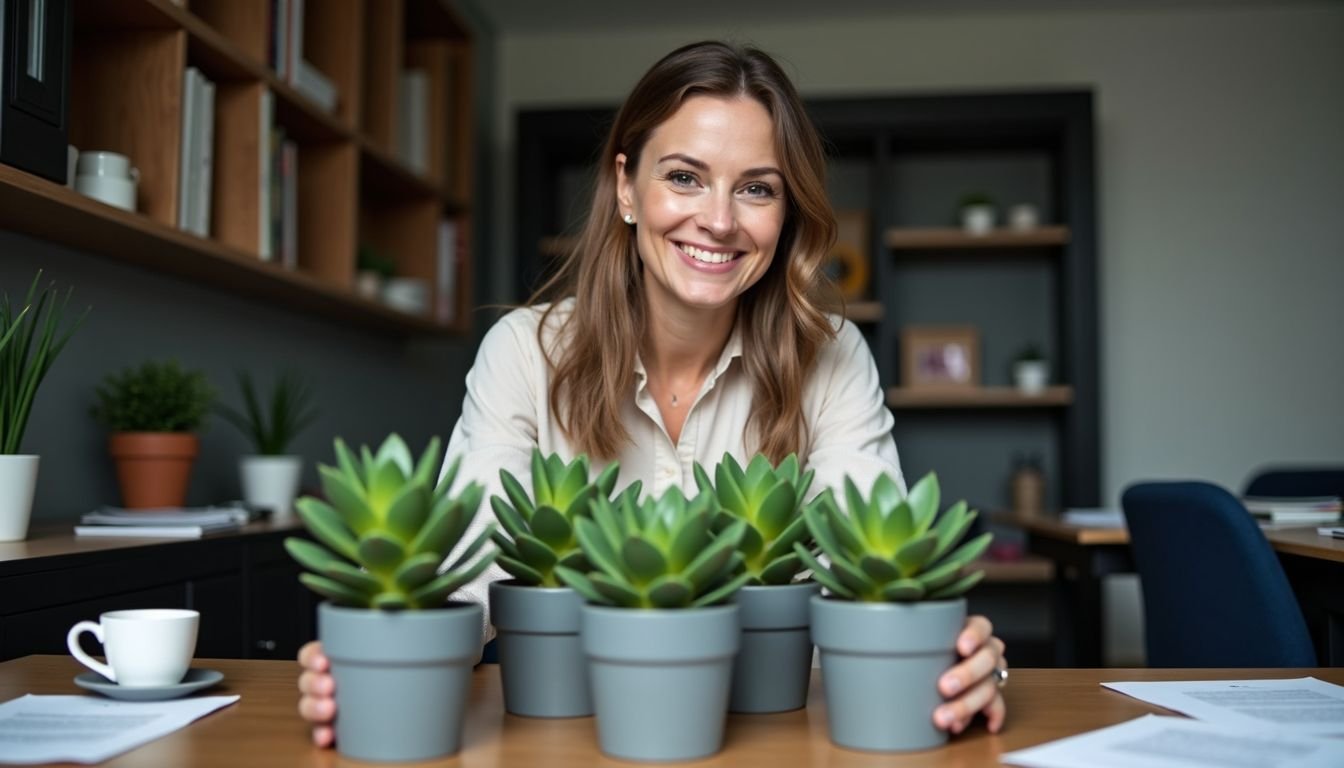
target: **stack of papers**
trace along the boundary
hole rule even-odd
[[[1031,768],[1056,768],[1149,765],[1171,768],[1206,768],[1210,766],[1262,766],[1266,768],[1339,768],[1344,760],[1344,718],[1344,687],[1309,677],[1296,679],[1103,683],[1105,687],[1198,719],[1148,715],[1120,724],[1000,756],[1003,763]]]
[[[1296,523],[1305,525],[1334,522],[1339,519],[1344,505],[1339,497],[1293,497],[1289,498],[1267,497],[1244,497],[1243,502],[1249,512],[1260,520],[1275,523]]]
[[[1099,508],[1095,509],[1066,509],[1062,517],[1064,522],[1081,527],[1096,528],[1123,528],[1127,525],[1123,513],[1120,509]]]
[[[203,697],[161,702],[133,702],[109,701],[95,696],[28,695],[0,704],[0,764],[34,764],[56,762],[99,763],[184,727],[193,721],[237,701],[238,695]]]
[[[241,506],[225,506],[188,509],[130,510],[108,507],[84,515],[75,530],[76,536],[101,536],[197,538],[209,533],[238,529],[249,521],[249,511]]]

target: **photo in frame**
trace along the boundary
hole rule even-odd
[[[913,388],[953,388],[980,386],[979,333],[975,326],[906,326],[901,333],[901,370],[903,386]]]
[[[871,262],[868,245],[869,239],[869,213],[865,210],[837,210],[835,214],[837,226],[837,238],[826,262],[826,272],[833,281],[843,300],[847,302],[860,300],[869,297],[870,286]]]

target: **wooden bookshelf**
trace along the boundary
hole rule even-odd
[[[1044,226],[1029,230],[1020,231],[1007,229],[998,229],[984,235],[974,235],[957,228],[890,228],[884,232],[884,242],[887,248],[895,250],[932,250],[1005,249],[1035,247],[1062,246],[1068,243],[1070,238],[1069,228],[1062,226]]]
[[[74,0],[69,121],[71,144],[83,150],[108,150],[128,155],[140,174],[136,213],[113,208],[43,179],[0,164],[0,226],[283,308],[399,334],[440,335],[467,332],[470,313],[469,233],[472,141],[471,35],[447,0],[325,0],[306,3],[302,57],[334,84],[341,95],[332,113],[315,104],[270,67],[270,0],[193,0],[180,6],[168,0]],[[437,291],[439,222],[454,221],[458,232],[454,317],[431,319],[439,297],[431,295],[431,316],[410,315],[357,296],[353,291],[358,246],[365,242],[395,263],[397,275],[421,278]],[[196,67],[216,85],[210,235],[206,238],[178,229],[185,69]],[[262,208],[259,190],[270,142],[263,106],[268,91],[273,105],[272,122],[296,148],[297,263],[289,269],[260,257],[262,234],[273,213]],[[422,174],[409,168],[396,154],[398,77],[406,67],[425,69],[429,83],[430,164]]]
[[[1053,386],[1036,395],[1025,394],[1012,387],[939,387],[919,388],[899,387],[889,388],[887,392],[887,405],[895,409],[1003,408],[1036,408],[1069,406],[1073,401],[1073,389],[1068,386]]]

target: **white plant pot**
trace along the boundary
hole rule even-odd
[[[35,455],[0,455],[0,541],[20,541],[26,538],[37,481],[40,457]]]
[[[961,210],[961,221],[963,229],[968,233],[974,235],[987,235],[994,229],[996,214],[994,206],[978,204],[965,206]]]
[[[243,499],[250,505],[272,509],[272,519],[285,519],[291,515],[294,502],[299,490],[303,466],[303,457],[284,455],[280,456],[245,456],[240,459],[240,471]]]
[[[1049,380],[1049,365],[1044,361],[1021,361],[1014,364],[1014,378],[1017,389],[1026,394],[1040,394],[1045,390]]]

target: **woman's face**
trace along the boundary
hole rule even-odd
[[[704,310],[729,307],[766,272],[772,260],[785,218],[787,189],[775,149],[773,121],[764,106],[752,99],[697,96],[687,99],[673,115],[651,133],[636,167],[630,167],[624,154],[616,156],[619,213],[635,216],[638,252],[645,268],[646,293],[653,307],[673,305]]]

